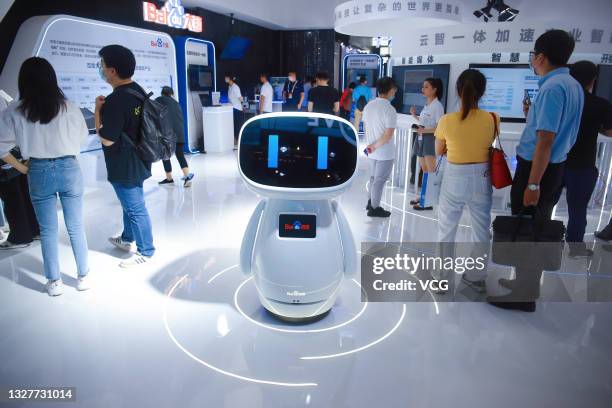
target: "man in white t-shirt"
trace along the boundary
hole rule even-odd
[[[268,79],[268,74],[260,74],[260,80],[262,84],[260,92],[259,105],[259,113],[269,113],[273,112],[273,96],[274,92],[272,87]]]
[[[397,121],[397,114],[395,109],[389,102],[394,99],[397,89],[396,85],[393,79],[389,77],[383,77],[376,82],[378,97],[367,104],[363,111],[363,119],[365,126],[365,136],[368,144],[367,149],[370,168],[370,176],[369,199],[366,207],[368,217],[389,217],[391,213],[380,206],[381,199],[384,186],[390,175],[395,157],[395,143],[393,138]]]

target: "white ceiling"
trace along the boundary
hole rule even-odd
[[[299,29],[331,29],[334,25],[334,9],[336,5],[336,0],[215,0],[182,0],[184,7],[199,7],[222,14],[234,13],[234,18],[274,29],[292,30]]]
[[[183,4],[187,7],[201,7],[216,12],[224,14],[234,13],[236,18],[270,28],[290,30],[295,29],[311,29],[334,28],[334,8],[347,0],[183,0]],[[580,21],[591,20],[602,20],[609,21],[612,10],[612,0],[505,0],[508,5],[521,10],[517,20],[543,19],[552,20],[563,20],[569,18]],[[478,20],[471,14],[475,9],[484,7],[486,0],[462,0],[464,7],[464,22],[474,22]]]

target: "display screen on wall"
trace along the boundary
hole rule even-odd
[[[252,42],[250,39],[239,37],[231,37],[225,46],[221,55],[221,59],[230,60],[239,60],[243,59],[246,53]]]
[[[511,122],[525,122],[525,117],[523,111],[523,100],[527,94],[533,103],[539,89],[538,82],[539,78],[527,64],[470,64],[470,68],[478,69],[485,75],[487,82],[486,91],[479,104],[480,108],[488,111],[497,113],[501,118],[502,121]]]
[[[213,74],[209,67],[200,65],[188,65],[188,73],[189,89],[192,91],[196,91],[211,90],[213,87]]]
[[[269,81],[274,91],[273,100],[277,101],[281,101],[283,99],[282,94],[285,82],[288,81],[288,77],[271,77],[270,76]]]
[[[599,70],[595,90],[595,94],[612,102],[612,65],[599,65]]]
[[[409,114],[411,106],[415,106],[418,115],[425,105],[426,100],[421,91],[424,80],[429,77],[440,78],[443,84],[443,96],[441,101],[446,111],[448,85],[450,68],[450,64],[436,64],[434,65],[394,66],[392,70],[392,76],[396,83],[398,88],[396,96],[392,103],[399,113]]]
[[[51,63],[57,74],[59,85],[68,99],[76,103],[80,107],[93,111],[97,95],[109,95],[113,90],[99,75],[100,58],[97,52],[104,46],[110,44],[120,44],[132,50],[136,59],[136,69],[133,78],[147,91],[159,95],[163,86],[176,87],[176,71],[174,46],[170,37],[166,35],[83,19],[62,17],[50,23],[37,50],[37,55],[46,59]]]

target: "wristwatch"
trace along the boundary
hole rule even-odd
[[[527,187],[530,191],[536,191],[540,189],[540,186],[537,184],[528,184]]]

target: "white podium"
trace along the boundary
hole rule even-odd
[[[205,151],[214,153],[232,151],[234,146],[233,110],[232,105],[220,105],[222,106],[202,107],[202,115],[204,142]]]

